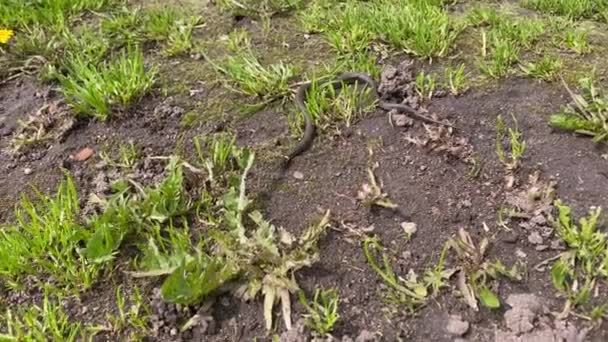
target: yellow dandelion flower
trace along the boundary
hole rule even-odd
[[[0,44],[4,44],[8,43],[8,42],[14,34],[13,30],[7,29],[0,29]]]

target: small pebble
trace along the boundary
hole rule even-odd
[[[170,331],[170,335],[172,336],[176,336],[178,332],[177,329],[178,328],[172,328]]]
[[[32,174],[33,170],[30,168],[25,168],[23,171],[23,172],[25,175],[29,175]]]
[[[448,333],[454,336],[463,336],[469,329],[469,322],[465,321],[463,321],[461,317],[452,315],[453,316],[450,316],[447,324],[446,329]]]
[[[302,180],[304,179],[304,177],[303,173],[299,172],[300,171],[295,171],[293,174],[293,176],[295,179]]]
[[[543,243],[543,239],[541,235],[537,232],[533,232],[528,236],[528,240],[531,244],[538,245],[539,245]]]

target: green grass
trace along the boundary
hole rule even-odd
[[[512,18],[505,13],[488,6],[476,6],[468,13],[467,18],[468,23],[477,29],[480,35],[481,55],[477,62],[481,71],[488,76],[494,78],[500,78],[508,75],[512,67],[520,58],[520,54],[522,50],[528,50],[533,48],[540,38],[546,31],[546,26],[543,21],[536,19],[518,19]]]
[[[375,110],[375,102],[371,95],[371,89],[344,85],[341,91],[337,92],[333,87],[314,80],[310,89],[306,96],[306,107],[313,121],[320,130],[325,132],[333,130],[338,132],[342,125],[350,127],[367,115]],[[300,112],[290,117],[289,122],[291,128],[295,135],[301,135],[303,124],[303,116]]]
[[[82,242],[91,234],[86,227],[79,225],[79,207],[77,194],[72,179],[69,177],[60,184],[57,194],[52,198],[39,193],[36,202],[24,197],[15,212],[16,223],[5,227],[0,230],[0,257],[3,261],[0,265],[0,277],[6,286],[13,288],[21,287],[21,280],[23,276],[31,276],[39,282],[46,282],[48,277],[68,291],[73,291],[77,292],[91,287],[99,271],[97,266],[86,261],[80,254]]]
[[[229,85],[230,89],[249,96],[256,96],[265,99],[285,97],[290,92],[289,87],[289,80],[295,76],[295,70],[293,66],[280,62],[266,66],[262,65],[256,57],[251,54],[242,54],[235,56],[230,56],[219,66],[218,70],[228,77],[234,85]]]
[[[299,302],[305,307],[308,312],[305,321],[307,326],[321,335],[325,335],[331,333],[340,316],[338,312],[339,304],[339,295],[337,290],[333,289],[325,290],[315,289],[313,299],[309,301],[306,297],[303,291],[299,291]]]
[[[498,259],[492,262],[487,260],[487,253],[490,241],[485,237],[476,243],[468,232],[461,228],[458,233],[457,237],[450,239],[447,243],[448,248],[454,250],[458,258],[460,272],[459,273],[458,289],[465,302],[474,310],[478,310],[478,303],[490,309],[498,309],[501,305],[500,300],[496,293],[493,282],[501,276],[520,282],[523,278],[524,271],[519,263],[515,263],[512,267],[508,268]]]
[[[336,4],[313,2],[300,17],[304,28],[310,31],[322,32],[332,47],[341,55],[349,55],[369,50],[373,44],[382,41],[390,47],[424,58],[429,58],[447,55],[462,28],[452,20],[445,9],[438,5],[429,2],[400,0],[396,1],[381,0],[372,2],[349,1],[343,4]]]
[[[530,77],[539,79],[550,82],[555,81],[558,77],[563,68],[563,62],[558,58],[552,56],[546,55],[541,59],[536,62],[530,62],[520,65],[520,67],[524,73]]]
[[[86,11],[98,11],[111,5],[119,3],[121,0],[41,0],[33,2],[29,2],[17,0],[4,0],[0,9],[0,26],[16,29],[21,29],[29,26],[36,25],[43,27],[51,25],[59,21],[64,21],[81,14]]]
[[[298,8],[301,4],[303,0],[219,0],[217,3],[222,9],[229,12],[234,15],[250,16],[256,18],[263,17],[267,18],[275,14],[285,13]]]
[[[588,302],[596,282],[608,278],[608,242],[606,233],[601,231],[600,217],[602,208],[591,209],[587,215],[579,219],[577,224],[569,206],[558,200],[554,204],[557,210],[557,217],[553,218],[552,222],[557,234],[566,244],[568,248],[553,265],[551,272],[554,286],[567,295],[568,301],[562,315],[567,315],[572,306],[580,305]]]
[[[140,157],[140,149],[132,141],[127,143],[122,143],[118,145],[118,149],[114,155],[110,155],[107,151],[101,151],[99,155],[106,165],[118,168],[127,169],[132,169]]]
[[[433,74],[427,74],[423,71],[420,71],[416,77],[415,82],[415,87],[418,94],[423,98],[431,99],[435,90],[437,86],[438,81],[437,80],[437,76]]]
[[[597,88],[593,77],[586,77],[579,80],[580,94],[575,94],[563,81],[564,87],[568,90],[573,102],[573,106],[564,107],[560,113],[551,115],[549,121],[552,126],[560,129],[574,132],[592,137],[595,142],[608,142],[608,95],[604,94],[601,89]]]
[[[522,157],[526,149],[526,142],[523,138],[522,134],[518,127],[517,121],[512,114],[513,127],[509,127],[501,116],[498,116],[496,123],[496,137],[495,148],[496,154],[501,162],[507,169],[509,171],[514,171],[519,167]],[[508,153],[504,148],[505,143],[508,147]]]
[[[63,93],[67,101],[77,114],[93,117],[103,121],[109,119],[117,111],[126,109],[134,102],[148,93],[151,89],[156,77],[156,69],[152,68],[147,71],[144,65],[144,55],[137,49],[121,53],[116,59],[97,66],[91,65],[89,61],[77,55],[68,66],[68,75],[59,77]]]
[[[129,336],[130,340],[141,340],[148,331],[147,321],[149,313],[149,309],[145,303],[143,295],[137,287],[134,288],[131,296],[127,299],[123,285],[118,285],[115,292],[116,302],[117,314],[108,314],[106,321],[109,322],[109,330],[115,334],[130,330]]]
[[[589,53],[592,51],[589,41],[588,36],[588,32],[574,29],[570,29],[565,31],[560,42],[559,41],[559,46],[581,55]]]
[[[522,6],[540,11],[545,13],[565,16],[573,19],[596,18],[601,15],[604,15],[608,9],[608,1],[602,0],[521,0],[520,2]]]
[[[236,30],[231,32],[226,43],[227,47],[230,52],[228,57],[219,63],[209,60],[215,69],[228,78],[226,85],[230,90],[249,96],[257,97],[267,101],[271,101],[282,98],[290,93],[289,81],[296,75],[297,70],[291,65],[281,61],[267,66],[261,64],[251,47],[251,42],[247,32],[243,30]]]
[[[53,298],[51,294],[54,291],[46,287],[44,291],[44,297],[41,306],[35,305],[28,307],[18,307],[9,309],[2,315],[0,315],[0,341],[59,341],[74,342],[86,339],[86,330],[81,323],[72,322],[60,303],[62,298]]]

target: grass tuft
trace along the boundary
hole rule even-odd
[[[572,305],[576,306],[588,302],[597,281],[608,277],[608,241],[606,233],[600,230],[600,220],[601,208],[591,209],[587,216],[579,218],[578,225],[574,219],[571,208],[559,200],[553,203],[557,210],[557,217],[552,219],[557,234],[566,244],[568,248],[553,265],[551,271],[553,283],[556,288],[566,294],[568,298],[564,311],[561,315],[567,315]]]
[[[608,96],[595,86],[595,82],[592,76],[579,79],[579,83],[581,94],[574,94],[563,80],[564,87],[568,90],[573,102],[573,106],[568,106],[563,108],[561,113],[552,115],[549,120],[551,126],[561,129],[574,132],[585,135],[591,136],[595,142],[608,142]]]
[[[374,2],[368,2],[350,1],[344,4],[334,4],[313,2],[301,16],[301,20],[306,30],[310,31],[323,32],[332,47],[340,54],[347,55],[368,51],[373,43],[384,42],[389,46],[423,58],[431,58],[448,54],[461,29],[450,17],[445,9],[433,2],[400,0],[396,1],[381,0]]]
[[[77,291],[90,288],[99,270],[97,266],[89,263],[80,256],[81,243],[91,234],[86,228],[78,224],[79,205],[75,186],[71,178],[67,177],[60,185],[57,194],[53,197],[49,197],[37,192],[38,200],[34,202],[24,196],[15,212],[16,224],[5,227],[0,231],[0,260],[0,277],[9,288],[19,287],[20,279],[23,275],[33,276],[39,281],[48,281],[44,277],[49,277],[66,289]]]
[[[520,3],[525,7],[537,10],[545,13],[565,16],[574,19],[587,19],[596,18],[608,10],[608,2],[601,0],[521,0]]]
[[[111,117],[115,110],[124,110],[135,101],[148,93],[155,81],[156,69],[145,70],[143,53],[136,49],[135,51],[123,52],[117,59],[98,66],[92,65],[86,60],[77,55],[69,65],[69,72],[67,76],[60,75],[59,79],[62,86],[62,91],[68,102],[78,114],[95,117],[100,120],[104,121]]]
[[[334,289],[325,290],[315,289],[314,296],[311,302],[307,299],[303,291],[299,291],[299,302],[305,307],[308,312],[305,323],[312,329],[319,334],[324,335],[331,333],[340,317],[338,313],[339,297],[338,291]]]
[[[531,77],[543,80],[549,82],[554,81],[557,79],[560,72],[563,68],[563,62],[559,59],[555,57],[549,56],[545,56],[537,62],[529,62],[519,66],[525,74]]]
[[[496,142],[495,147],[497,156],[501,162],[506,167],[508,171],[514,171],[519,167],[521,159],[526,149],[526,142],[523,138],[518,126],[517,121],[512,114],[512,119],[514,124],[514,128],[507,126],[507,125],[502,117],[498,116],[496,123]],[[505,140],[506,140],[509,147],[509,152],[507,153],[504,148]]]
[[[0,341],[60,341],[73,342],[86,339],[85,330],[80,323],[75,323],[71,322],[69,317],[60,303],[60,299],[52,298],[51,293],[55,291],[49,289],[49,287],[45,287],[42,306],[34,305],[28,308],[21,307],[14,309],[7,309],[6,313],[0,317],[0,329],[4,326],[6,331],[0,331]]]

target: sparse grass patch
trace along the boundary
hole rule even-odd
[[[493,50],[490,58],[478,61],[478,66],[483,73],[493,78],[500,78],[507,75],[511,66],[519,59],[519,55],[520,49],[509,41],[495,39],[493,43]],[[483,39],[485,48],[485,36],[484,34]],[[484,51],[483,56],[487,56]]]
[[[292,65],[283,63],[282,61],[266,66],[262,65],[251,49],[250,40],[246,32],[241,30],[231,32],[228,38],[227,47],[233,53],[223,61],[217,63],[210,61],[216,70],[229,78],[231,84],[227,84],[228,88],[236,92],[251,96],[259,97],[265,101],[271,101],[282,98],[290,93],[289,82],[296,74],[296,69]]]
[[[154,83],[156,75],[156,69],[146,70],[144,66],[144,56],[137,48],[136,50],[122,53],[117,59],[99,66],[91,65],[89,61],[77,56],[72,60],[68,67],[69,71],[68,75],[58,77],[62,86],[62,91],[68,102],[78,114],[95,117],[100,120],[104,121],[111,117],[115,109],[124,110],[135,101],[148,93]]]
[[[448,88],[451,94],[456,96],[462,94],[468,90],[468,86],[469,82],[465,73],[465,64],[461,64],[457,67],[449,66],[445,69],[445,75],[444,86]]]
[[[224,10],[236,15],[248,16],[256,18],[268,18],[274,14],[285,13],[298,8],[302,2],[302,0],[219,0],[218,5]]]
[[[561,316],[567,316],[573,306],[584,304],[588,301],[596,285],[599,280],[608,278],[608,242],[606,233],[600,230],[600,222],[601,208],[594,208],[590,210],[587,216],[580,218],[578,224],[574,220],[571,208],[559,200],[554,203],[557,210],[557,217],[552,222],[557,234],[566,244],[569,249],[561,253],[561,257],[553,264],[551,273],[554,286],[559,290],[565,293],[568,299]]]
[[[129,336],[130,340],[141,340],[148,329],[147,324],[147,317],[149,314],[149,309],[146,305],[143,296],[138,287],[135,286],[130,297],[126,298],[124,289],[122,285],[117,286],[115,294],[116,298],[116,307],[118,311],[117,315],[108,314],[107,320],[111,326],[107,327],[114,333],[121,332],[129,328],[131,329]]]
[[[332,331],[340,316],[338,312],[339,304],[339,295],[337,290],[333,289],[325,290],[315,289],[314,296],[311,302],[307,299],[303,291],[299,291],[299,302],[305,307],[308,312],[306,315],[306,324],[316,332],[322,335],[328,334]]]
[[[202,18],[197,16],[189,16],[182,12],[178,11],[171,7],[145,9],[137,8],[124,8],[116,14],[101,22],[101,32],[119,46],[139,44],[150,41],[161,43],[163,47],[162,53],[167,56],[174,56],[183,53],[189,52],[193,47],[192,38],[192,34],[195,27],[202,22]]]
[[[395,1],[382,0],[374,2],[366,2],[350,1],[343,5],[333,5],[314,2],[301,16],[303,24],[307,30],[323,32],[330,43],[339,54],[348,54],[357,53],[368,50],[373,42],[383,41],[392,47],[423,58],[430,58],[447,54],[461,29],[441,6],[435,3],[420,1],[407,1],[403,0]]]
[[[339,131],[341,124],[350,127],[375,109],[375,102],[371,95],[371,89],[367,88],[362,88],[356,85],[350,86],[343,84],[339,91],[329,84],[324,84],[313,80],[312,85],[306,96],[305,105],[315,125],[322,131],[334,130]],[[293,132],[298,135],[302,133],[301,130],[303,118],[300,112],[290,118],[289,123]]]
[[[537,10],[546,13],[564,16],[574,19],[597,18],[608,9],[608,3],[604,0],[521,0],[520,3],[525,7]]]
[[[511,68],[519,59],[519,54],[522,49],[531,49],[540,37],[545,31],[546,27],[542,20],[534,19],[514,19],[505,14],[487,6],[475,7],[469,14],[467,18],[469,23],[475,27],[480,27],[481,45],[481,58],[477,63],[483,73],[493,78],[500,78],[506,76]]]
[[[382,250],[382,247],[376,238],[367,237],[362,241],[364,255],[371,268],[378,274],[388,287],[387,291],[380,294],[382,299],[388,303],[394,305],[406,305],[409,311],[413,312],[420,307],[424,305],[429,296],[437,294],[440,289],[446,286],[448,281],[456,271],[455,269],[445,269],[444,264],[447,247],[443,249],[437,265],[434,268],[426,270],[423,279],[419,280],[417,274],[412,270],[408,273],[407,278],[403,279],[395,274],[392,268],[388,254]],[[378,263],[378,259],[381,259],[381,264]]]
[[[39,192],[36,203],[24,196],[15,212],[16,220],[15,224],[7,226],[0,230],[0,265],[0,277],[8,288],[19,288],[21,276],[30,275],[42,283],[48,280],[44,277],[49,277],[62,286],[65,290],[77,292],[91,287],[99,271],[97,265],[89,263],[80,256],[81,243],[91,234],[86,227],[79,225],[78,219],[79,209],[78,199],[75,187],[71,178],[67,177],[60,185],[56,197],[47,197]]]
[[[591,136],[595,142],[608,142],[608,96],[595,86],[595,81],[593,77],[584,77],[579,80],[581,94],[574,94],[563,80],[564,87],[568,90],[574,104],[563,108],[561,113],[557,114],[551,115],[549,121],[552,126],[561,129],[574,132],[585,135]]]
[[[523,266],[518,263],[514,264],[511,268],[507,268],[499,259],[492,262],[486,260],[486,253],[489,246],[489,241],[486,237],[476,244],[473,240],[468,232],[461,228],[458,233],[458,237],[448,241],[447,245],[455,251],[460,261],[458,276],[458,288],[463,298],[468,305],[476,311],[478,307],[478,302],[484,306],[491,309],[495,309],[500,307],[500,300],[493,290],[490,282],[502,276],[515,280],[522,280],[524,272]]]
[[[501,116],[498,116],[496,123],[496,135],[495,150],[499,159],[507,169],[507,170],[511,172],[515,170],[519,167],[521,159],[526,149],[526,143],[518,127],[517,121],[513,115],[511,115],[514,127],[509,127]],[[505,150],[505,141],[509,148],[507,153]]]
[[[17,0],[4,0],[0,9],[0,26],[20,29],[32,25],[48,26],[59,21],[63,21],[80,14],[85,11],[98,11],[104,8],[119,2],[121,0],[41,0],[33,3]]]
[[[237,87],[229,86],[232,90],[246,95],[259,97],[265,99],[281,98],[289,94],[289,81],[296,73],[294,67],[288,64],[281,62],[266,66],[262,65],[253,54],[245,53],[235,56],[230,56],[217,68],[221,73],[227,76]]]
[[[382,279],[388,285],[388,292],[381,294],[384,300],[392,304],[399,304],[406,305],[410,312],[414,312],[419,307],[424,304],[428,295],[428,290],[424,283],[417,280],[415,274],[410,275],[407,280],[404,281],[394,273],[388,255],[382,251],[382,247],[376,238],[366,238],[363,242],[363,251],[367,261],[370,266]],[[381,256],[381,264],[378,263],[378,256]]]
[[[423,98],[431,99],[437,85],[437,79],[436,75],[432,74],[428,74],[421,70],[416,77],[415,81],[415,85],[417,93]]]
[[[559,59],[552,56],[547,55],[543,57],[543,58],[536,62],[530,62],[520,65],[520,67],[525,74],[531,77],[543,80],[549,82],[556,80],[560,71],[562,70],[563,66],[563,62]]]
[[[592,51],[588,38],[588,33],[585,31],[577,30],[571,29],[573,30],[566,30],[560,43],[560,46],[563,47],[580,55],[584,55]]]
[[[61,302],[61,298],[56,298],[47,286],[44,291],[44,295],[42,307],[35,305],[28,308],[22,307],[9,309],[2,315],[0,315],[0,341],[59,341],[73,342],[86,339],[86,332],[84,327],[79,323],[71,322],[70,319],[63,309]]]
[[[140,156],[140,152],[138,147],[131,141],[127,143],[123,143],[119,144],[118,148],[117,153],[112,156],[105,151],[100,152],[100,157],[105,163],[107,165],[114,167],[126,169],[132,169],[135,165]]]

